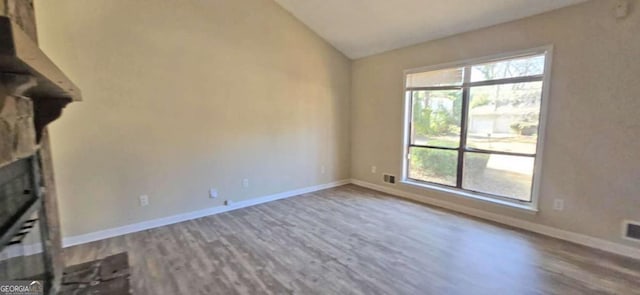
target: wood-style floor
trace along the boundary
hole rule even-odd
[[[66,249],[68,265],[99,258],[122,251],[129,252],[134,294],[412,294],[640,294],[640,262],[557,240],[489,223],[440,209],[432,208],[352,185],[349,185],[199,219]]]

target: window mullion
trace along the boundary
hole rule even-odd
[[[464,159],[464,151],[466,148],[466,142],[468,126],[468,109],[469,103],[470,89],[468,86],[464,86],[462,94],[461,119],[460,142],[458,153],[458,163],[457,170],[456,187],[462,188],[463,175]],[[463,85],[467,85],[470,81],[471,77],[471,67],[467,65],[464,69],[464,76]]]

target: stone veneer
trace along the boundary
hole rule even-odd
[[[37,150],[35,131],[33,116],[33,103],[29,98],[7,94],[3,86],[0,86],[0,167],[19,159],[33,155]]]

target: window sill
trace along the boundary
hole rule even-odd
[[[407,185],[420,188],[426,190],[439,192],[448,194],[456,197],[460,197],[472,199],[494,204],[514,209],[520,210],[527,213],[533,214],[537,214],[538,210],[536,206],[533,202],[528,204],[524,204],[502,200],[465,191],[453,188],[447,188],[435,185],[431,185],[418,182],[410,180],[403,180],[399,182],[404,185]]]

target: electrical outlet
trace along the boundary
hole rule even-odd
[[[562,199],[555,199],[553,205],[553,209],[557,211],[563,211],[564,209],[564,200]]]
[[[209,191],[209,197],[212,198],[216,198],[218,197],[218,193],[217,189],[213,188],[212,187]]]
[[[320,168],[321,172],[321,174],[325,174],[326,173],[326,169],[324,165],[323,164]]]
[[[139,205],[142,207],[148,206],[149,204],[149,197],[146,195],[141,195],[139,198]]]
[[[371,166],[371,173],[376,173],[377,169],[377,167],[375,166]]]
[[[246,179],[246,178],[242,180],[242,187],[244,188],[248,188],[249,186],[249,179]]]

